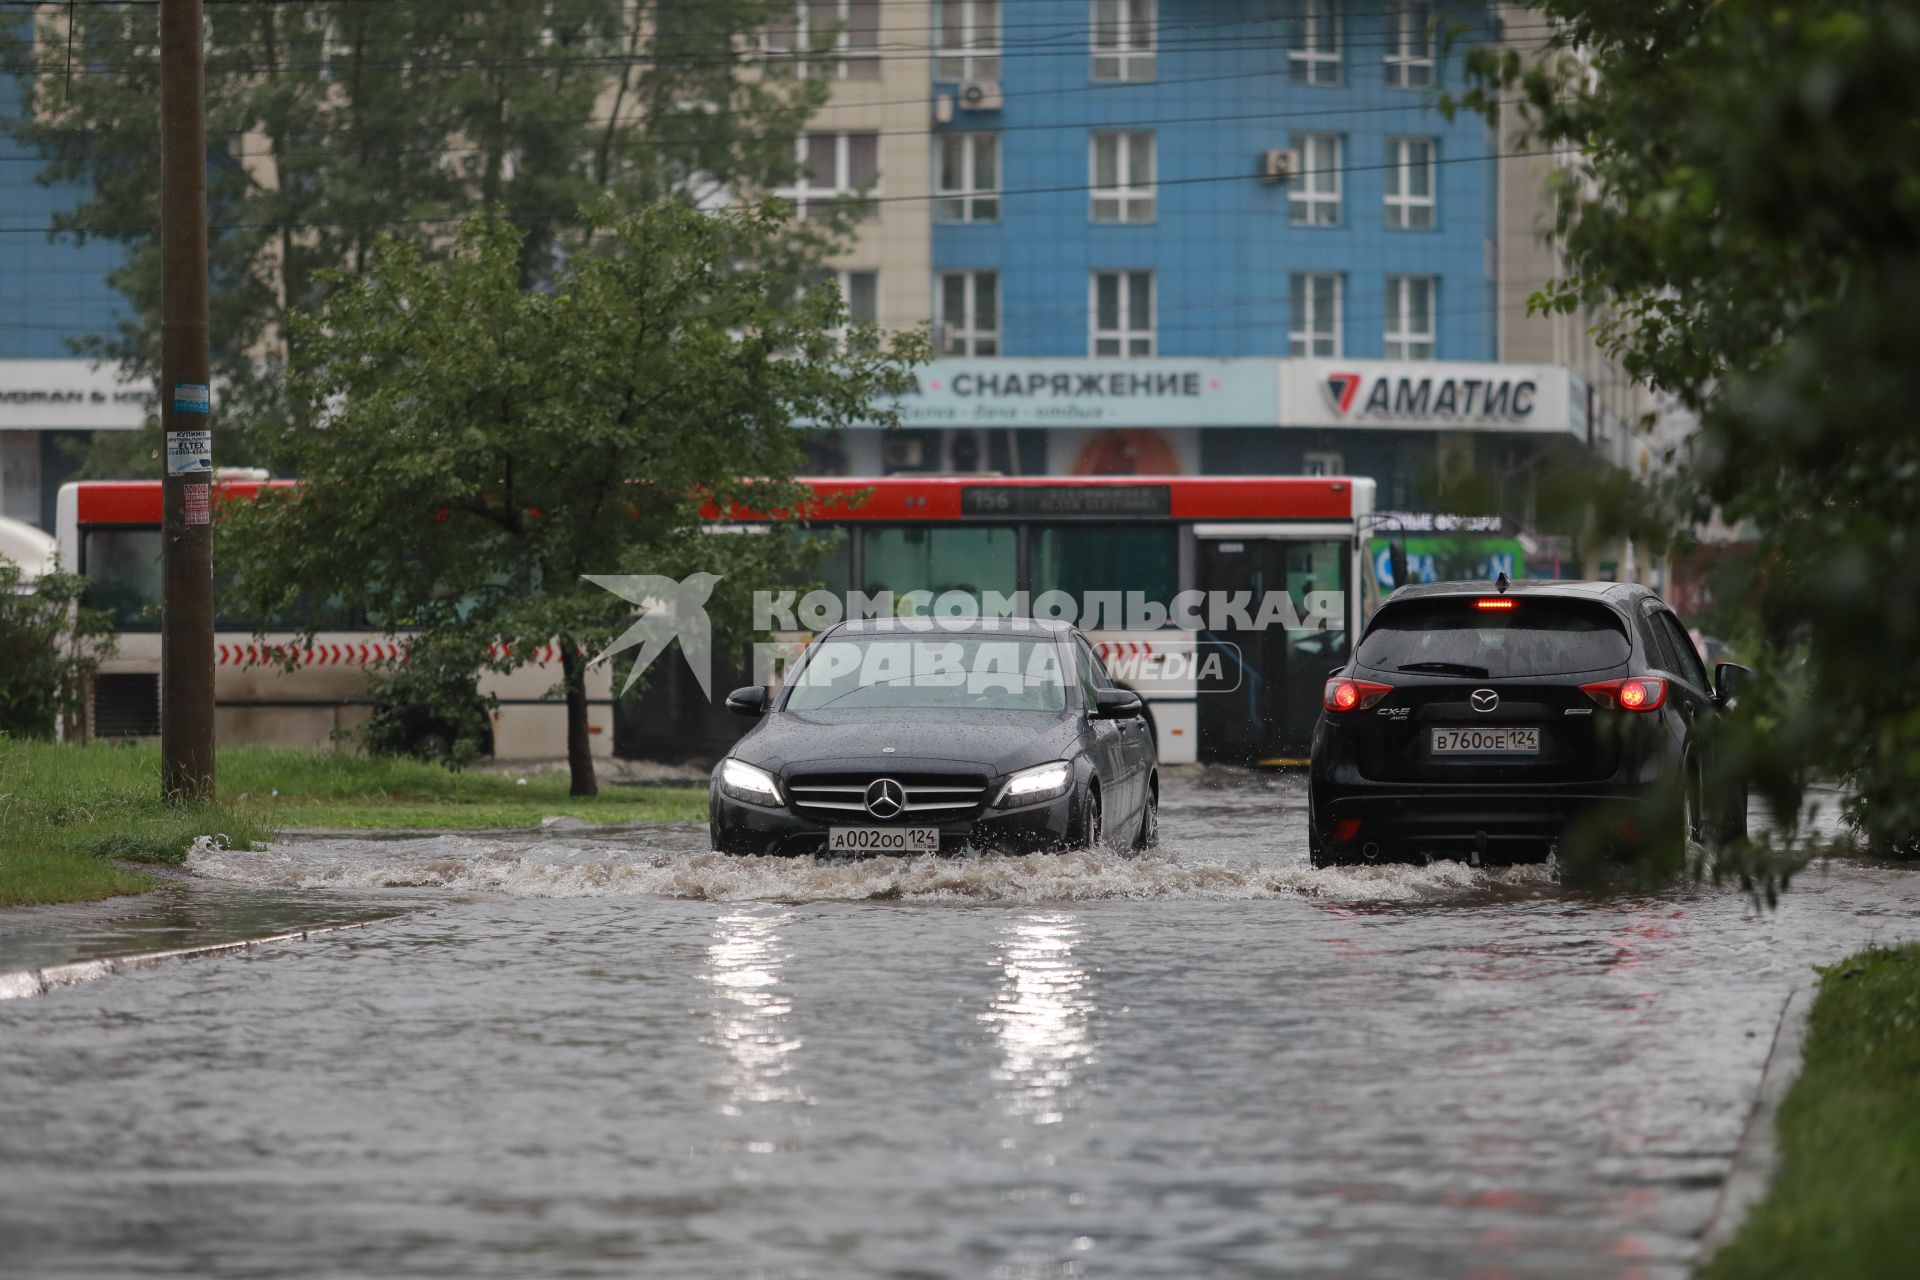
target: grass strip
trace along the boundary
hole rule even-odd
[[[1783,1103],[1777,1120],[1782,1163],[1765,1199],[1754,1209],[1735,1238],[1701,1269],[1702,1280],[1754,1280],[1818,1276],[1825,1280],[1914,1275],[1920,1254],[1914,1227],[1920,1219],[1920,945],[1866,951],[1825,969],[1810,1021],[1804,1069]]]
[[[458,773],[424,762],[280,748],[230,747],[219,751],[219,802],[170,808],[159,800],[159,755],[156,747],[79,746],[0,739],[0,906],[91,900],[145,890],[152,880],[121,863],[179,864],[200,837],[219,838],[236,847],[259,847],[275,829],[309,826],[359,829],[504,828],[529,826],[553,815],[599,823],[699,820],[706,816],[706,793],[698,787],[608,788],[597,798],[571,799],[564,774]]]

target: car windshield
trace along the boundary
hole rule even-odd
[[[1607,607],[1587,602],[1520,595],[1500,598],[1512,602],[1497,609],[1482,609],[1476,597],[1427,599],[1383,606],[1358,649],[1357,661],[1373,670],[1481,678],[1543,676],[1602,670],[1626,662],[1631,652],[1623,621]]]
[[[1063,712],[1066,705],[1066,675],[1055,640],[997,635],[934,634],[909,636],[895,634],[827,639],[813,649],[801,671],[789,683],[786,710],[956,709]]]

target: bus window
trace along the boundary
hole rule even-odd
[[[930,591],[937,597],[947,591],[961,591],[977,598],[989,590],[1011,597],[1017,587],[1016,532],[1011,526],[971,526],[957,527],[898,527],[865,530],[864,589],[870,594],[889,589],[897,595],[916,590]]]
[[[786,527],[787,532],[812,544],[817,549],[813,556],[804,558],[803,567],[790,577],[788,585],[798,585],[819,582],[825,591],[843,600],[851,587],[852,559],[852,533],[846,526],[827,525],[807,528]]]
[[[84,603],[109,615],[116,631],[159,630],[162,595],[161,534],[157,528],[87,528],[83,540],[82,565],[86,580]]]
[[[1036,595],[1053,590],[1064,591],[1081,604],[1091,592],[1141,592],[1145,600],[1169,606],[1177,592],[1177,533],[1171,526],[1062,525],[1036,526],[1030,536],[1032,592]]]

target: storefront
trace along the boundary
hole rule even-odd
[[[114,366],[98,366],[87,360],[0,360],[0,513],[43,529],[51,529],[57,488],[77,472],[81,453],[95,432],[136,430],[144,424],[153,408],[151,387],[123,384]]]
[[[922,366],[915,391],[901,400],[902,427],[896,431],[851,430],[821,439],[812,463],[823,474],[1179,475],[1348,474],[1374,478],[1382,506],[1403,511],[1447,511],[1467,476],[1494,482],[1503,510],[1530,519],[1532,480],[1543,460],[1592,458],[1581,389],[1566,368],[1499,363],[1159,358],[1134,360],[949,359]],[[1421,553],[1437,567],[1460,559],[1458,539],[1442,539]],[[1475,564],[1517,554],[1518,545],[1490,545],[1475,552]]]

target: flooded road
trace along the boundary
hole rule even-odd
[[[1771,916],[1730,890],[1603,898],[1564,891],[1544,868],[1483,872],[1452,866],[1315,872],[1307,869],[1298,781],[1212,777],[1169,787],[1162,851],[1146,856],[823,863],[713,857],[695,828],[292,842],[265,856],[208,852],[191,863],[207,894],[275,892],[412,915],[362,932],[163,967],[0,1007],[0,1252],[9,1275],[842,1277],[1665,1276],[1685,1274],[1739,1135],[1781,1005],[1812,968],[1872,942],[1920,938],[1920,876],[1845,862],[1808,872]]]

